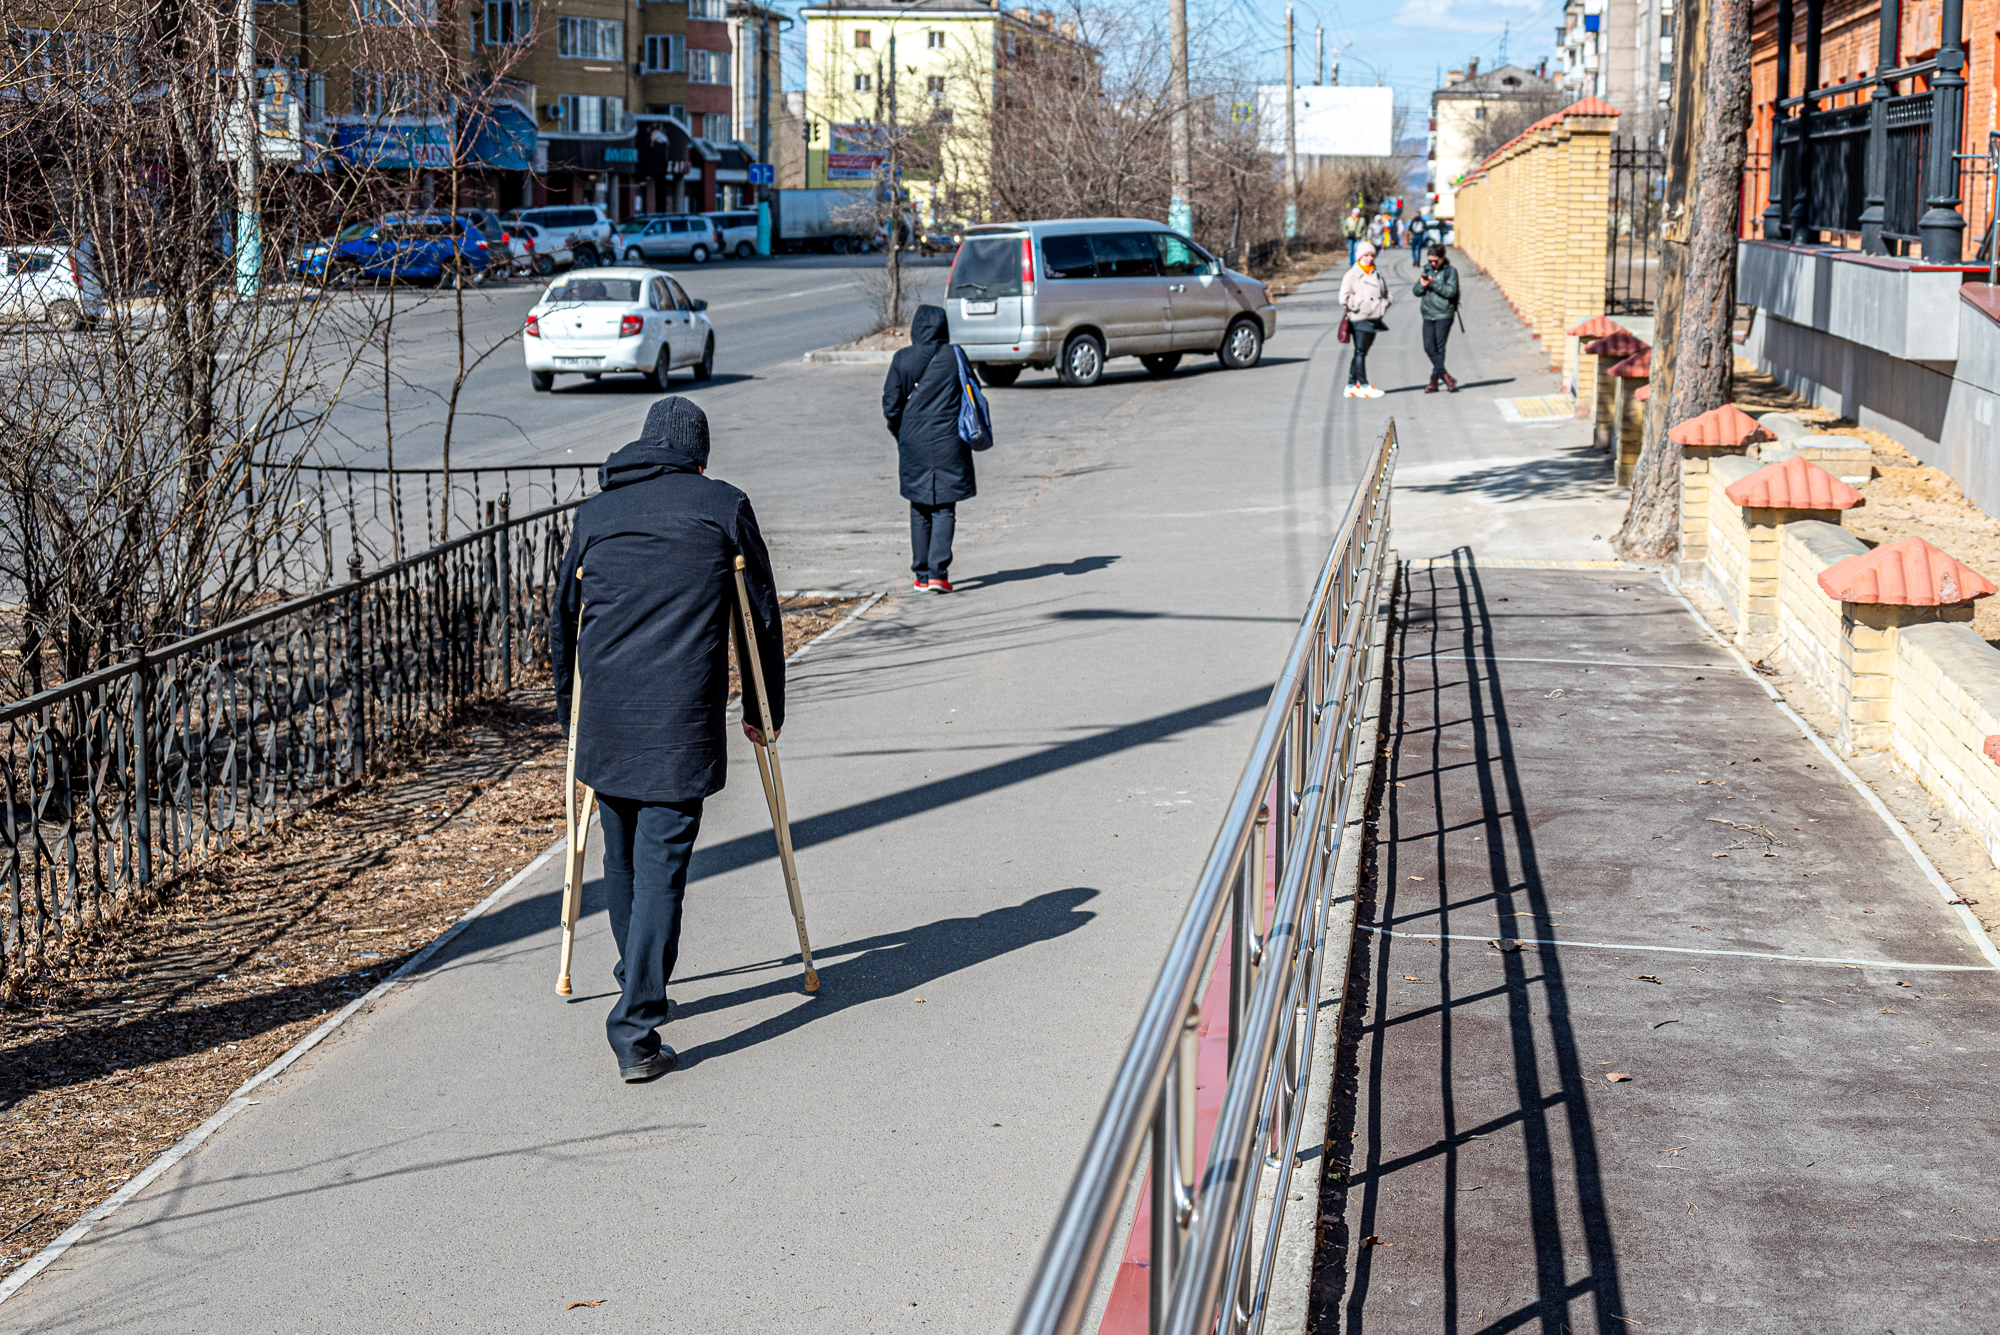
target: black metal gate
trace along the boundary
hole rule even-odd
[[[1666,173],[1665,151],[1631,138],[1613,136],[1610,163],[1605,311],[1611,315],[1653,315],[1659,282],[1659,238]]]

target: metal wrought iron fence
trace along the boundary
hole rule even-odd
[[[1087,1315],[1125,1194],[1141,1154],[1150,1146],[1149,1329],[1174,1335],[1255,1335],[1262,1327],[1311,1072],[1322,954],[1356,762],[1375,612],[1385,573],[1396,435],[1391,423],[1343,519],[1260,725],[1251,756],[1124,1058],[1014,1325],[1015,1335],[1073,1335]],[[1196,1164],[1196,1039],[1203,982],[1228,959],[1228,1066],[1206,1161]],[[1264,926],[1266,827],[1273,833],[1275,903]],[[1259,1228],[1259,1199],[1269,1199]]]
[[[572,523],[573,500],[483,527],[379,570],[122,662],[0,709],[0,987],[12,990],[40,968],[64,937],[109,916],[148,888],[385,765],[399,751],[450,723],[470,701],[508,690],[526,669],[545,665],[548,601]]]
[[[1659,242],[1666,174],[1665,151],[1635,138],[1614,137],[1611,150],[1605,309],[1608,314],[1653,315],[1659,287]]]

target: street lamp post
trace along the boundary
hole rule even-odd
[[[1171,95],[1172,101],[1170,124],[1172,174],[1168,225],[1184,235],[1192,236],[1192,177],[1189,114],[1187,0],[1170,0]]]

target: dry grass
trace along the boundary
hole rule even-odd
[[[1916,535],[2000,583],[2000,522],[1970,501],[1949,474],[1921,463],[1898,442],[1883,433],[1860,427],[1827,409],[1814,407],[1740,358],[1734,371],[1734,402],[1747,409],[1776,409],[1793,413],[1808,422],[1816,433],[1851,435],[1867,442],[1874,452],[1872,480],[1857,485],[1867,503],[1845,513],[1842,526],[1872,546]],[[2000,597],[1983,599],[1975,606],[1974,629],[1983,638],[2000,648]]]
[[[1339,249],[1301,251],[1288,260],[1276,256],[1269,264],[1254,267],[1253,276],[1266,283],[1274,298],[1281,298],[1292,293],[1309,281],[1334,268],[1344,272],[1347,265],[1345,246]]]
[[[216,1110],[237,1087],[334,1011],[388,975],[554,841],[561,828],[564,749],[545,685],[475,710],[414,768],[351,789],[241,850],[201,865],[155,907],[80,945],[74,957],[0,1014],[0,1276],[12,1270]],[[845,617],[856,600],[793,599],[786,602],[784,629],[788,654]]]

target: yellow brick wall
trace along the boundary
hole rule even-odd
[[[2000,766],[1983,754],[1984,738],[2000,734],[2000,654],[1960,620],[1903,628],[1896,641],[1890,735],[1893,752],[1966,829],[1982,840],[1991,859],[2000,866]]]
[[[1834,563],[1869,550],[1862,541],[1831,523],[1810,520],[1786,525],[1781,535],[1777,641],[1774,655],[1801,678],[1831,707],[1841,695],[1842,645],[1842,605],[1826,595],[1817,583],[1819,574]]]

